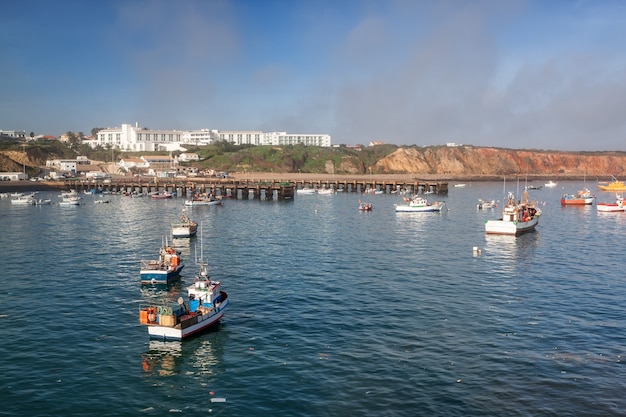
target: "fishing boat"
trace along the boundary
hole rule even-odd
[[[14,196],[11,200],[11,204],[16,205],[35,205],[36,200],[33,192],[30,194],[22,194]]]
[[[197,232],[198,228],[198,224],[194,221],[188,217],[184,209],[180,217],[179,222],[172,224],[172,229],[171,233],[173,238],[182,238],[195,236]]]
[[[148,333],[151,339],[172,340],[182,340],[198,334],[215,325],[221,320],[229,303],[227,292],[221,290],[221,283],[210,279],[207,269],[207,265],[201,257],[199,263],[199,273],[194,279],[194,283],[186,288],[187,292],[187,300],[179,297],[176,304],[172,305],[166,303],[162,305],[152,304],[145,306],[140,306],[139,317],[140,324],[148,326]]]
[[[358,211],[372,211],[372,204],[368,202],[363,202],[359,201]]]
[[[538,223],[541,212],[536,203],[529,202],[528,197],[528,192],[524,191],[523,201],[515,202],[515,197],[513,193],[509,192],[507,202],[503,208],[503,213],[502,218],[495,220],[485,220],[485,230],[487,234],[494,234],[518,236],[524,233],[534,231]]]
[[[571,205],[592,205],[595,197],[588,188],[584,188],[580,190],[575,194],[564,194],[560,201],[562,206]]]
[[[202,206],[219,205],[223,205],[223,200],[222,196],[215,196],[211,194],[194,194],[193,198],[184,202],[185,206]]]
[[[558,182],[554,182],[551,180],[543,185],[547,188],[553,188],[557,186],[558,184]]]
[[[159,258],[156,260],[142,260],[141,265],[140,274],[141,284],[168,284],[180,276],[180,272],[185,267],[181,257],[181,252],[175,248],[167,244],[167,239],[159,250]]]
[[[44,199],[40,198],[35,200],[34,201],[34,205],[40,206],[43,205],[51,205],[52,200],[50,199]]]
[[[318,195],[331,195],[335,194],[335,192],[334,188],[330,187],[331,188],[322,188],[317,190]]]
[[[315,188],[305,187],[296,190],[296,193],[300,195],[315,194],[316,192]]]
[[[618,201],[615,203],[598,203],[596,207],[598,212],[624,212],[625,210],[623,203],[624,202]]]
[[[608,191],[617,192],[626,191],[626,186],[623,182],[618,180],[613,176],[612,177],[612,181],[608,183],[599,184],[598,187],[603,191]]]
[[[597,203],[597,212],[624,212],[625,208],[622,194],[616,193],[616,203]]]
[[[173,193],[171,193],[167,191],[163,191],[159,192],[155,192],[151,194],[150,195],[152,199],[168,199],[173,197]]]
[[[415,195],[413,198],[404,197],[404,203],[400,204],[395,204],[395,212],[441,212],[445,206],[445,202],[440,202],[428,203],[427,199]]]
[[[497,207],[497,204],[495,200],[487,201],[486,201],[482,199],[478,199],[477,209],[479,210],[484,209],[491,209]]]
[[[81,199],[82,198],[77,195],[68,194],[64,194],[63,193],[62,198],[59,202],[59,205],[64,206],[80,205],[81,203]]]

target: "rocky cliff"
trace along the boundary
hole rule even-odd
[[[609,177],[613,175],[620,177],[626,177],[626,152],[598,152],[590,153],[519,150],[495,148],[482,148],[467,146],[453,147],[400,148],[377,162],[375,168],[378,173],[408,173],[437,175],[443,178],[476,177],[512,175],[522,175],[546,177],[550,176],[579,178],[586,177]]]

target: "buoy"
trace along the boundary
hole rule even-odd
[[[473,253],[476,255],[480,255],[482,252],[482,250],[475,246],[474,248],[473,246]]]

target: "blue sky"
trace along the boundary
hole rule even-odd
[[[187,0],[173,1],[145,0],[93,1],[71,0],[0,0],[0,129],[57,135],[69,131],[89,133],[93,127],[113,127],[132,122],[153,129],[200,129],[286,131],[292,133],[329,133],[333,143],[356,144],[377,140],[400,145],[436,145],[451,142],[484,146],[581,151],[626,150],[626,1],[494,0],[490,1],[364,0]]]

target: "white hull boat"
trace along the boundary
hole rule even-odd
[[[516,204],[514,194],[509,193],[507,204],[503,207],[503,215],[501,219],[493,220],[486,220],[485,225],[485,230],[487,234],[511,235],[516,236],[529,232],[534,231],[538,223],[541,212],[535,205],[528,202],[528,193],[524,192],[524,201]]]

